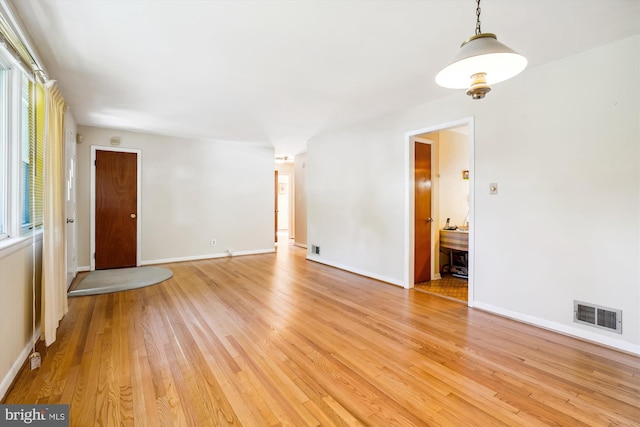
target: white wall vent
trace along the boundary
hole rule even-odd
[[[311,248],[311,253],[315,255],[320,255],[320,247],[317,245],[312,245]]]
[[[622,310],[608,308],[600,306],[594,304],[586,303],[574,300],[574,322],[585,324],[595,327],[615,332],[621,334],[622,332]]]

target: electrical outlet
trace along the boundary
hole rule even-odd
[[[29,356],[30,364],[30,370],[34,370],[40,367],[41,365],[41,357],[39,353],[38,352],[34,352]]]
[[[216,246],[217,244],[217,243],[216,239],[211,239],[211,246]]]

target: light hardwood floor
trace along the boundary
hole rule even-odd
[[[61,323],[57,342],[49,348],[38,371],[23,370],[4,403],[69,403],[71,426],[195,426],[238,425],[251,426],[362,425],[399,426],[420,425],[640,426],[640,358],[498,317],[434,295],[389,285],[305,260],[305,250],[280,245],[279,253],[170,264],[175,277],[161,284],[133,291],[70,299],[70,311]]]

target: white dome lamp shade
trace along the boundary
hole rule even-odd
[[[491,89],[491,85],[507,80],[515,76],[525,69],[527,65],[527,59],[518,53],[498,41],[496,35],[489,33],[480,33],[480,10],[479,6],[480,0],[478,0],[476,34],[462,43],[460,51],[436,76],[435,80],[438,85],[448,88],[458,89],[467,88],[466,94],[475,99],[482,99]]]

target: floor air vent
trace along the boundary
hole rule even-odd
[[[621,334],[622,332],[622,311],[582,302],[574,301],[574,321],[599,328],[609,330]]]

